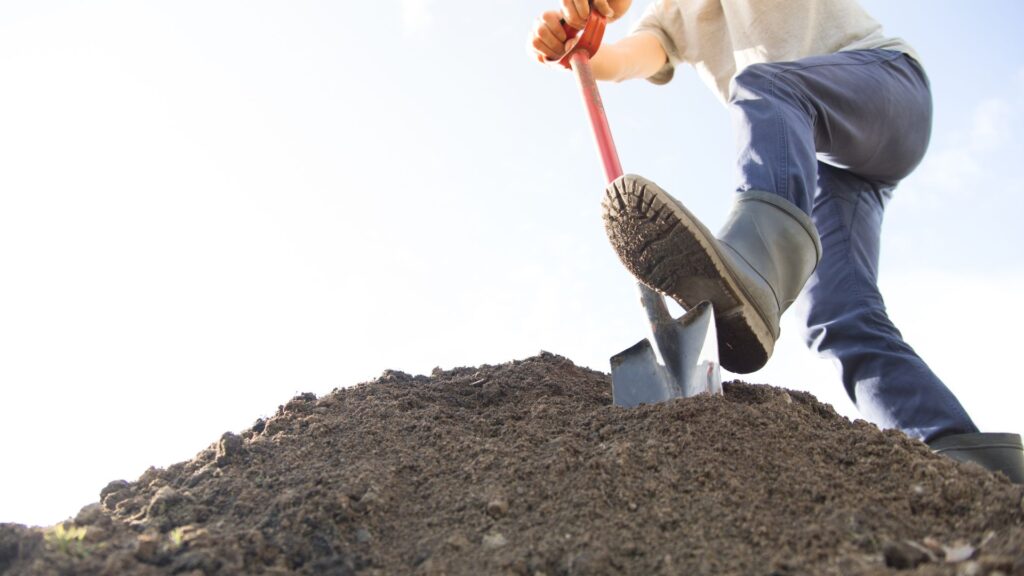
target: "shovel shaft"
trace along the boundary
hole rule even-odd
[[[666,306],[663,296],[638,281],[642,304],[647,314],[657,349],[657,353],[647,339],[611,358],[614,403],[620,406],[633,406],[643,403],[652,403],[704,393],[722,394],[713,308],[709,302],[702,302],[678,320],[673,319]],[[613,182],[623,174],[621,166],[590,64],[590,56],[596,53],[603,33],[605,19],[593,9],[578,44],[559,62],[574,72],[582,95],[608,182]],[[563,23],[567,36],[574,37],[579,32]]]
[[[589,55],[584,51],[573,53],[570,59],[571,68],[576,76],[592,128],[608,182],[614,181],[623,173],[599,92],[591,69]]]
[[[569,56],[569,64],[576,77],[592,128],[607,180],[609,183],[622,176],[623,172],[605,112],[603,104],[590,64],[590,57],[586,51],[577,51]],[[642,283],[637,283],[641,293],[641,302],[653,326],[660,322],[670,321],[671,317],[660,295]]]
[[[576,76],[592,128],[607,179],[609,183],[622,176],[623,172],[602,102],[590,64],[588,54],[583,50],[571,55],[569,60],[570,66]],[[638,281],[642,304],[653,328],[673,321],[661,295]]]
[[[642,304],[647,314],[657,352],[647,339],[611,358],[614,405],[633,406],[643,403],[652,403],[704,393],[721,394],[721,384],[713,308],[709,302],[703,302],[678,320],[673,319],[666,306],[663,296],[638,281]],[[603,32],[604,18],[591,8],[591,14],[580,41],[574,49],[559,62],[572,69],[579,85],[608,182],[617,180],[623,173],[594,76],[590,64],[590,56],[596,52]],[[563,23],[567,34],[572,38],[577,32]]]

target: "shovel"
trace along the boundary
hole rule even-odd
[[[611,357],[613,404],[625,407],[656,403],[703,393],[722,394],[721,378],[713,306],[704,300],[677,319],[673,318],[667,307],[663,296],[642,283],[638,283],[641,302],[650,324],[652,336]],[[606,18],[591,7],[589,19],[581,32],[562,23],[569,38],[579,36],[575,46],[558,62],[573,71],[578,82],[593,130],[608,182],[614,181],[623,174],[590,64],[590,57],[596,53],[603,37]]]

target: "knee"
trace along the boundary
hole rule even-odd
[[[902,348],[902,337],[888,316],[884,305],[878,293],[856,297],[837,290],[805,292],[794,307],[796,313],[797,327],[805,344],[812,352],[821,355],[831,350],[865,346],[890,350]]]

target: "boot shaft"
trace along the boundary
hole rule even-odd
[[[726,222],[717,236],[737,270],[742,270],[755,281],[746,284],[750,295],[765,317],[774,320],[773,331],[778,336],[778,318],[793,303],[821,259],[822,249],[818,234],[811,219],[794,205],[776,195],[758,191],[749,191],[738,194]]]

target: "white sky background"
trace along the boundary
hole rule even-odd
[[[573,78],[528,61],[523,45],[531,20],[549,4],[540,1],[396,0],[376,2],[62,2],[0,3],[0,521],[52,525],[96,499],[105,483],[190,458],[228,430],[241,431],[300,391],[324,392],[373,378],[386,368],[415,372],[519,359],[546,349],[605,372],[608,358],[645,335],[634,285],[606,244],[598,213],[603,177]],[[890,313],[908,340],[948,383],[984,430],[1023,432],[1017,341],[1024,314],[1015,299],[1024,292],[1022,185],[1016,170],[1024,153],[1024,42],[1014,28],[1024,14],[1017,0],[968,5],[951,0],[863,1],[870,12],[922,52],[937,99],[932,148],[923,166],[901,187],[887,214],[881,276]],[[732,136],[727,113],[688,70],[666,88],[641,82],[601,86],[624,168],[650,177],[681,197],[714,228],[725,218],[732,182]],[[779,350],[767,369],[743,379],[810,391],[850,417],[857,416],[829,364],[812,358],[786,322]],[[608,31],[613,39],[629,27],[626,21]]]

